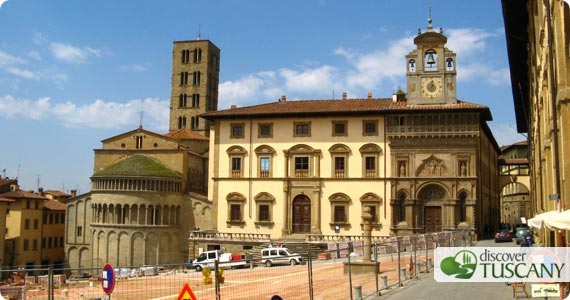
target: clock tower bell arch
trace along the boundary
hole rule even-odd
[[[415,49],[406,56],[407,70],[406,74],[407,82],[407,100],[409,104],[454,104],[457,102],[456,89],[456,54],[445,47],[447,40],[441,27],[437,33],[433,28],[431,16],[428,20],[428,27],[426,32],[422,32],[419,28],[418,34],[414,39]]]

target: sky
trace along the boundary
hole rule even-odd
[[[2,130],[0,157],[0,174],[18,179],[22,189],[35,190],[39,187],[49,190],[88,192],[93,171],[93,149],[100,149],[102,140],[138,128],[142,110],[144,129],[166,134],[168,127],[173,42],[181,40],[208,39],[221,48],[219,98],[219,109],[272,102],[286,94],[288,101],[299,99],[331,99],[347,92],[349,98],[365,98],[370,91],[374,97],[388,98],[401,87],[406,88],[405,55],[414,49],[413,40],[420,28],[425,32],[430,6],[434,28],[442,27],[448,39],[447,47],[457,54],[457,99],[488,106],[493,116],[489,125],[499,145],[506,145],[526,139],[516,129],[509,73],[503,20],[500,0],[468,1],[446,0],[429,1],[415,0],[248,0],[84,1],[62,0],[0,0],[0,126]]]

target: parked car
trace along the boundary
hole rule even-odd
[[[205,268],[213,269],[215,265],[215,261],[217,260],[220,267],[225,268],[239,268],[247,266],[248,262],[245,259],[245,255],[241,254],[224,253],[220,250],[204,251],[192,262],[191,267],[197,271],[201,271]]]
[[[501,229],[500,231],[495,234],[495,242],[512,242],[512,236],[510,231],[508,230],[510,229]]]
[[[266,267],[270,267],[273,265],[280,265],[278,264],[286,265],[288,264],[292,266],[303,263],[303,258],[298,254],[290,254],[287,248],[273,247],[268,248],[261,249],[261,261]]]
[[[530,235],[531,243],[530,241],[531,245],[533,243],[532,238],[532,234],[529,228],[527,227],[520,227],[516,229],[515,236],[516,243],[517,245],[521,245],[524,244],[525,240],[525,236]]]

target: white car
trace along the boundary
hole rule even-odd
[[[274,265],[287,265],[287,264],[292,266],[303,263],[303,258],[298,254],[290,254],[287,248],[275,247],[265,248],[261,250],[261,261],[266,267],[270,267]]]

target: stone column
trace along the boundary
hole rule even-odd
[[[362,261],[365,262],[371,262],[371,222],[372,216],[370,212],[370,207],[366,206],[368,207],[365,207],[362,216],[363,224],[364,242],[363,257]]]

